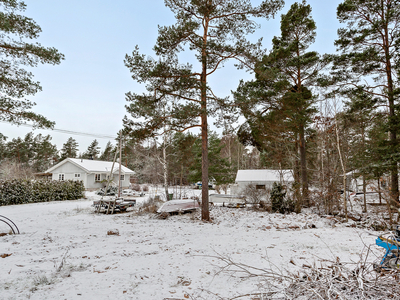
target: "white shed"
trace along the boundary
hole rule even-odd
[[[291,170],[276,170],[260,169],[255,170],[238,170],[235,181],[235,185],[231,187],[231,194],[240,194],[244,190],[246,186],[250,184],[255,185],[257,189],[268,189],[272,188],[274,182],[280,182],[283,184],[290,184],[294,182],[294,178]]]
[[[52,180],[64,181],[65,180],[83,181],[84,185],[87,190],[94,190],[105,186],[105,181],[109,178],[113,162],[102,161],[83,159],[67,158],[44,172],[52,174]],[[121,185],[123,189],[129,187],[130,181],[130,176],[136,173],[125,166],[121,166]],[[113,181],[118,185],[119,163],[115,162],[113,170]]]

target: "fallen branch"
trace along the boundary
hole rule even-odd
[[[256,267],[234,261],[229,257],[219,254],[209,257],[220,262],[215,265],[220,269],[216,272],[216,276],[222,273],[228,274],[233,277],[237,277],[243,280],[248,280],[252,278],[258,278],[262,284],[260,290],[256,293],[248,293],[230,298],[223,298],[218,295],[218,299],[234,300],[239,299],[270,299],[308,299],[312,300],[339,299],[347,300],[360,299],[372,299],[376,300],[391,299],[400,300],[400,288],[399,281],[400,275],[399,271],[395,270],[378,273],[374,270],[373,264],[368,257],[372,252],[370,248],[366,247],[358,262],[348,263],[342,262],[337,256],[335,261],[329,260],[323,260],[319,266],[315,264],[305,264],[299,268],[296,272],[280,272],[271,268]],[[216,296],[210,292],[209,296]]]

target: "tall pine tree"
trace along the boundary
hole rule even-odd
[[[49,168],[58,158],[58,151],[56,145],[50,143],[52,139],[50,135],[43,136],[39,133],[34,139],[31,151],[33,151],[35,156],[33,160],[32,167],[35,172],[42,172]]]
[[[400,58],[398,49],[400,32],[400,1],[396,0],[345,0],[337,7],[337,16],[340,22],[347,26],[338,30],[338,39],[334,42],[340,54],[332,57],[334,64],[332,72],[334,79],[333,83],[337,84],[340,93],[351,98],[355,91],[360,89],[374,97],[379,98],[381,105],[388,108],[386,125],[389,136],[386,145],[386,154],[382,163],[388,166],[387,171],[391,172],[391,195],[393,200],[398,201],[399,197],[398,174],[398,162],[400,161],[398,136],[399,130],[399,123],[397,107],[399,90],[398,83],[398,62]]]
[[[113,161],[114,155],[116,150],[116,146],[115,148],[110,141],[108,141],[103,152],[101,154],[99,158],[100,160],[105,161]]]
[[[311,88],[317,81],[320,71],[324,68],[325,64],[319,54],[313,51],[308,51],[309,46],[314,43],[316,34],[316,25],[311,15],[311,6],[304,1],[300,3],[294,3],[286,14],[281,16],[281,36],[273,38],[273,50],[263,58],[256,68],[256,81],[241,83],[235,94],[236,101],[246,117],[252,133],[252,137],[258,145],[264,145],[264,149],[276,152],[276,157],[281,164],[287,161],[288,153],[294,151],[295,161],[300,160],[300,166],[294,168],[296,173],[296,169],[300,169],[300,180],[302,188],[303,203],[308,203],[308,180],[306,142],[307,130],[312,122],[312,117],[316,110],[313,105],[315,98],[312,94]]]
[[[32,96],[42,89],[39,82],[33,81],[33,75],[28,69],[36,66],[40,63],[53,64],[59,64],[64,57],[57,49],[44,47],[38,43],[32,43],[24,39],[30,40],[38,38],[41,31],[40,26],[33,20],[18,13],[25,11],[26,7],[24,1],[14,0],[0,0],[0,67],[1,71],[0,82],[0,120],[18,124],[24,123],[30,120],[36,127],[52,127],[54,123],[50,121],[43,116],[32,112],[31,109],[35,104],[24,97],[28,96]]]
[[[76,158],[78,155],[78,144],[76,140],[71,137],[67,140],[67,142],[63,144],[63,148],[61,149],[60,158],[61,161],[67,158]]]
[[[270,18],[283,4],[283,0],[264,0],[258,7],[253,7],[250,0],[165,0],[165,4],[175,14],[176,24],[171,26],[159,27],[159,35],[154,50],[160,61],[146,59],[146,55],[141,55],[137,46],[131,56],[126,56],[125,63],[132,73],[132,78],[138,82],[147,84],[148,93],[143,95],[128,93],[126,100],[130,102],[127,108],[128,113],[135,119],[144,118],[145,122],[138,122],[131,119],[125,118],[124,123],[127,128],[141,135],[151,135],[154,131],[166,129],[180,131],[195,127],[201,127],[202,145],[202,220],[209,220],[208,184],[208,116],[215,116],[219,108],[227,108],[227,99],[218,97],[213,92],[209,84],[209,77],[229,60],[236,59],[241,67],[249,66],[253,58],[258,55],[258,44],[253,44],[246,40],[245,36],[254,32],[257,26],[251,18],[256,17]],[[197,70],[190,64],[183,64],[179,62],[179,52],[187,50],[194,54],[194,59],[198,61]],[[166,112],[166,102],[170,104]]]
[[[87,150],[83,153],[82,158],[88,159],[97,160],[100,153],[100,147],[98,146],[98,142],[95,138],[95,140],[93,140],[91,144],[88,146]]]

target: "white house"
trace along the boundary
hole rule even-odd
[[[358,193],[362,193],[363,191],[363,178],[361,172],[358,170],[354,170],[347,173],[346,174],[346,183],[347,187],[346,188],[351,191]],[[386,175],[382,175],[379,179],[379,183],[380,187],[378,187],[378,180],[376,179],[373,180],[371,179],[366,180],[366,192],[376,192],[380,189],[378,188],[386,188],[389,182],[389,178],[387,174]],[[344,175],[340,175],[341,177]]]
[[[68,180],[83,181],[84,185],[87,190],[92,190],[100,188],[104,186],[106,181],[109,177],[112,168],[113,162],[102,161],[83,159],[68,158],[45,171],[47,174],[51,173],[51,179],[61,181]],[[129,187],[130,181],[130,177],[136,173],[125,166],[121,166],[121,185],[123,189]],[[115,162],[112,173],[113,181],[118,185],[119,163]]]
[[[294,182],[294,178],[291,170],[276,170],[260,169],[255,170],[238,170],[235,181],[235,185],[231,186],[231,194],[240,194],[249,184],[253,185],[258,189],[271,189],[274,182],[280,182],[283,184],[290,184]]]

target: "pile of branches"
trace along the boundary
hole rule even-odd
[[[292,281],[285,289],[285,296],[289,299],[385,299],[400,299],[400,287],[398,283],[400,275],[397,271],[386,271],[376,272],[371,264],[362,264],[358,263],[358,265],[342,263],[338,260],[335,262],[327,262],[319,267],[315,266],[303,265],[299,273],[290,275]]]
[[[240,295],[233,298],[218,298],[222,299],[287,299],[306,300],[341,299],[345,300],[364,299],[400,299],[400,283],[399,285],[400,274],[398,270],[383,270],[379,272],[375,271],[376,267],[373,263],[367,262],[366,257],[360,257],[359,263],[347,263],[341,262],[339,258],[334,261],[325,260],[317,264],[297,266],[297,272],[282,271],[275,268],[260,268],[236,262],[229,258],[221,255],[213,256],[219,262],[217,265],[219,269],[218,273],[226,273],[234,277],[238,277],[244,280],[252,278],[256,278],[261,281],[260,292],[244,295]],[[294,261],[290,262],[295,265]]]

